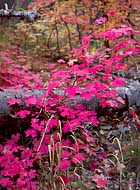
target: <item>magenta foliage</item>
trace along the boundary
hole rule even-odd
[[[32,149],[26,148],[20,145],[18,145],[19,138],[20,138],[19,134],[16,135],[12,135],[12,136],[11,140],[8,140],[5,146],[0,145],[2,146],[0,147],[1,153],[0,166],[3,168],[1,172],[1,175],[3,175],[3,178],[0,179],[1,184],[9,189],[15,189],[17,188],[22,190],[26,189],[30,189],[35,190],[37,182],[33,179],[37,176],[36,172],[33,167],[34,157],[34,155]]]
[[[132,40],[119,41],[118,38],[131,35],[132,29],[128,28],[122,28],[109,30],[98,35],[99,38],[104,39],[105,37],[111,40],[118,40],[111,49],[104,48],[104,46],[93,51],[92,52],[90,42],[92,39],[92,35],[86,37],[82,39],[81,46],[72,50],[71,55],[72,55],[71,59],[67,62],[59,60],[59,64],[62,65],[61,69],[56,70],[53,64],[50,80],[48,81],[45,93],[37,99],[34,95],[24,99],[26,106],[26,110],[20,110],[16,115],[22,118],[31,117],[31,124],[25,132],[26,138],[30,138],[32,142],[32,146],[30,147],[23,145],[19,135],[13,135],[11,139],[7,141],[5,145],[1,145],[1,172],[2,176],[0,181],[3,186],[12,189],[27,189],[34,190],[39,184],[39,168],[34,168],[34,163],[40,161],[41,163],[45,155],[49,164],[45,167],[48,173],[52,169],[56,177],[53,182],[59,183],[58,177],[62,178],[65,182],[65,184],[73,180],[74,174],[73,176],[69,174],[68,169],[73,166],[81,166],[88,157],[98,157],[103,160],[104,156],[98,155],[93,147],[95,144],[95,140],[90,131],[86,129],[86,125],[98,126],[99,122],[96,116],[96,111],[88,109],[85,105],[77,103],[72,106],[69,105],[70,100],[75,102],[75,98],[83,98],[88,101],[93,97],[97,98],[101,106],[105,107],[109,106],[114,107],[118,106],[118,101],[123,102],[121,98],[117,95],[116,87],[125,85],[124,79],[113,76],[113,71],[126,70],[127,66],[123,62],[125,57],[134,55],[139,52],[135,46],[136,42]],[[1,53],[3,69],[0,73],[3,83],[3,87],[8,87],[39,89],[43,87],[42,83],[38,75],[33,73],[25,68],[17,66],[11,58],[9,54]],[[100,165],[98,161],[90,164],[91,170],[92,171]],[[29,110],[31,105],[35,105],[40,110],[33,113]],[[15,99],[9,101],[9,106],[20,102]],[[52,162],[52,158],[49,156],[53,154],[55,158],[55,162]],[[80,135],[76,135],[78,130]],[[130,48],[129,46],[130,42],[132,42]]]
[[[32,72],[28,67],[24,66],[18,66],[20,65],[16,64],[16,61],[12,59],[12,52],[11,55],[9,51],[6,52],[0,52],[0,63],[2,70],[1,68],[0,74],[1,78],[0,82],[0,86],[3,88],[13,88],[17,89],[21,88],[34,89],[39,89],[43,87],[42,80],[41,82],[40,75]]]

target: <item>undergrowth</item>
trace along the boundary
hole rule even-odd
[[[124,177],[125,162],[120,140],[117,138],[113,140],[118,144],[119,153],[108,153],[98,142],[98,136],[93,134],[100,126],[100,122],[98,116],[98,108],[107,110],[110,107],[115,108],[125,104],[124,100],[119,96],[116,89],[121,86],[125,86],[125,80],[117,76],[116,72],[129,70],[127,65],[129,58],[139,54],[139,50],[136,46],[136,40],[130,38],[133,29],[126,27],[115,29],[111,29],[101,33],[96,36],[101,42],[105,39],[109,40],[111,47],[107,48],[103,45],[95,50],[92,49],[91,42],[95,37],[91,35],[84,37],[81,41],[81,45],[71,51],[71,58],[67,61],[62,59],[58,60],[59,68],[53,63],[48,64],[49,75],[45,84],[42,81],[40,75],[29,70],[27,66],[19,66],[17,63],[21,58],[9,52],[1,52],[0,55],[1,58],[0,63],[3,69],[0,72],[1,77],[0,82],[2,88],[10,88],[18,90],[22,88],[42,91],[42,95],[36,97],[35,95],[27,96],[21,100],[18,98],[8,99],[9,106],[20,105],[23,101],[26,107],[15,113],[15,117],[25,119],[30,116],[30,123],[26,128],[21,129],[25,132],[11,134],[11,138],[0,145],[0,156],[1,176],[0,181],[3,187],[7,187],[10,190],[15,189],[26,190],[49,189],[47,190],[102,189],[108,189],[109,179],[112,171],[112,166],[116,169],[116,173],[119,177],[119,187],[122,189],[121,185]],[[131,148],[126,160],[129,158],[129,165],[134,161]],[[133,152],[139,151],[132,146]]]

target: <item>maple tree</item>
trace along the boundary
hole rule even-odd
[[[101,189],[108,185],[108,180],[103,171],[99,170],[100,166],[107,158],[107,153],[100,149],[97,145],[97,139],[93,136],[92,131],[88,128],[97,129],[100,122],[96,112],[96,105],[93,109],[91,105],[83,104],[80,100],[89,100],[95,96],[102,108],[112,107],[113,108],[117,107],[119,103],[123,104],[123,99],[117,94],[116,87],[125,86],[125,80],[116,74],[120,71],[127,71],[129,60],[140,53],[137,39],[132,39],[132,35],[134,31],[131,27],[123,26],[116,28],[109,27],[94,34],[84,35],[89,32],[85,25],[89,18],[82,17],[83,15],[78,16],[75,22],[75,13],[69,11],[69,8],[75,8],[77,1],[63,1],[68,13],[64,14],[64,8],[59,1],[56,0],[55,15],[50,22],[52,22],[49,27],[52,33],[52,24],[57,32],[56,24],[63,20],[63,23],[67,29],[68,35],[70,35],[68,24],[74,24],[73,31],[76,28],[81,31],[81,24],[85,27],[82,34],[79,32],[77,38],[81,45],[77,46],[75,40],[75,48],[72,48],[70,39],[69,44],[71,50],[68,60],[62,57],[55,63],[49,63],[48,68],[49,76],[45,72],[47,80],[43,83],[45,76],[32,71],[28,64],[25,66],[26,56],[20,56],[9,51],[1,51],[0,56],[0,63],[3,69],[0,73],[1,78],[0,83],[1,88],[14,88],[17,90],[21,88],[32,89],[43,89],[45,92],[38,98],[34,95],[24,98],[25,108],[17,111],[15,116],[25,119],[30,116],[30,125],[23,128],[23,132],[12,134],[10,139],[0,145],[0,162],[2,178],[0,180],[2,186],[9,189],[32,190],[39,188],[46,189],[64,189],[66,190],[79,188],[88,189],[89,185],[86,179],[82,179],[81,172],[88,167],[92,173],[92,180],[96,188]],[[26,43],[28,40],[27,29],[24,28],[25,24],[20,23],[18,28],[22,33],[19,38],[24,36]],[[85,9],[87,13],[92,5],[90,0],[80,2]],[[35,1],[43,12],[42,16],[46,15],[44,9],[47,1]],[[103,28],[106,21],[106,17],[101,18],[97,18],[95,23]],[[21,102],[15,98],[8,101],[9,106],[17,105]],[[37,36],[32,36],[39,46],[37,49],[44,48],[40,42],[37,30]],[[37,27],[40,31],[40,26],[36,23],[31,24],[27,23],[26,26],[31,26],[31,30]],[[80,101],[70,106],[69,101],[74,101],[76,97]],[[48,5],[55,2],[50,0],[48,3],[46,10],[51,10],[52,6],[48,9]],[[47,16],[52,17],[53,11],[47,12]],[[94,46],[95,40],[99,41],[98,46]],[[58,52],[60,47],[57,40],[56,44]],[[109,47],[106,46],[105,41],[109,42]],[[110,11],[110,15],[116,14]],[[23,62],[25,65],[18,64]],[[63,13],[64,17],[59,15]],[[39,109],[30,109],[35,107]],[[56,35],[56,39],[60,37]],[[130,112],[135,116],[134,112]]]

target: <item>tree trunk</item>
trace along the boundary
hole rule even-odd
[[[22,89],[18,91],[13,89],[0,89],[0,127],[2,127],[2,121],[5,120],[9,120],[10,122],[10,118],[15,120],[17,118],[13,118],[12,114],[11,113],[13,112],[12,108],[9,107],[8,103],[8,99],[16,98],[17,99],[21,100],[22,103],[19,106],[23,107],[24,103],[23,99],[26,97],[34,95],[37,97],[41,96],[45,91],[43,90],[32,90]],[[123,104],[118,104],[120,105],[116,108],[114,109],[117,111],[129,108],[129,107],[134,106],[137,108],[140,108],[140,83],[137,81],[133,81],[126,87],[119,87],[117,90],[119,94],[123,99],[125,103]],[[88,110],[94,110],[98,112],[99,113],[102,108],[99,103],[98,99],[95,97],[93,97],[88,101],[78,96],[76,96],[74,101],[68,100],[68,105],[71,106],[78,103],[78,104],[82,104],[85,105]],[[55,94],[60,93],[60,90],[58,93],[56,90]]]

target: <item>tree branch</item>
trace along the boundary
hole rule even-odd
[[[38,17],[37,10],[29,11],[18,11],[10,9],[6,10],[5,9],[1,9],[0,12],[0,17],[8,17],[6,18],[14,17],[18,17],[22,19],[26,19],[28,21],[33,21]]]

